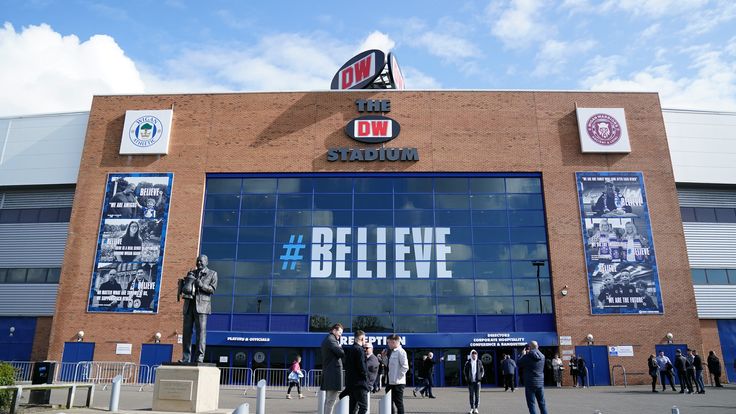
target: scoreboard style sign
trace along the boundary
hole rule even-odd
[[[386,59],[385,55],[381,50],[373,49],[358,54],[343,65],[334,76],[331,85],[331,89],[343,90],[350,89],[363,89],[374,81],[381,73],[385,65]]]

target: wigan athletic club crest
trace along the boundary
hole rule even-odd
[[[587,132],[590,138],[597,143],[603,145],[611,145],[617,142],[621,137],[621,127],[616,119],[608,114],[599,113],[590,117],[587,122]]]
[[[157,118],[153,116],[142,116],[133,122],[129,130],[129,137],[131,142],[138,147],[149,147],[156,143],[163,135],[163,126],[161,121]]]

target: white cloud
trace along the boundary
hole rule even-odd
[[[402,72],[405,78],[405,82],[407,89],[416,90],[423,89],[421,90],[432,89],[441,89],[441,84],[437,80],[413,67],[409,66],[402,66]]]
[[[25,27],[18,33],[11,24],[6,22],[0,30],[0,89],[0,114],[6,115],[83,110],[90,110],[92,94],[140,93],[144,91],[144,84],[134,63],[117,44],[113,38],[105,35],[96,35],[83,42],[75,35],[63,36],[46,24]]]
[[[720,25],[736,19],[736,3],[732,0],[718,1],[713,8],[705,9],[701,9],[689,16],[688,23],[683,32],[688,35],[700,35],[708,32]]]
[[[541,77],[563,73],[568,60],[572,57],[583,54],[591,49],[595,46],[596,42],[592,40],[580,40],[568,42],[551,39],[544,42],[536,58],[536,66],[531,75]]]
[[[496,16],[497,4],[491,4],[487,10],[494,20],[491,31],[493,35],[500,39],[507,48],[523,48],[534,42],[543,38],[547,35],[549,31],[548,26],[544,24],[539,17],[541,13],[540,9],[545,5],[546,0],[512,0],[510,4],[500,12],[500,15]]]
[[[370,33],[358,48],[356,51],[356,53],[366,50],[373,49],[377,49],[387,53],[395,47],[395,43],[388,35],[383,33],[379,31],[375,31]]]
[[[655,23],[647,27],[643,32],[642,30],[641,37],[642,39],[646,39],[651,38],[660,32],[661,27],[660,23]]]
[[[479,49],[469,41],[463,38],[454,36],[450,34],[431,32],[425,32],[416,39],[416,44],[425,48],[433,55],[445,59],[451,59],[477,57],[480,55]]]
[[[709,0],[607,0],[599,7],[593,8],[603,11],[619,9],[637,16],[642,15],[657,17],[688,12],[699,9],[707,4]]]
[[[710,48],[706,46],[699,48],[693,48],[690,57],[692,64],[690,68],[694,71],[692,76],[678,75],[671,65],[662,65],[650,67],[626,77],[620,77],[609,71],[605,73],[594,73],[582,82],[583,86],[595,91],[647,91],[659,93],[663,107],[678,108],[735,111],[736,107],[736,58]]]

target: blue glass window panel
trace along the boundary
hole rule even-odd
[[[275,212],[272,210],[242,210],[240,217],[240,226],[273,226],[275,218]]]
[[[473,246],[473,256],[475,260],[490,261],[509,260],[510,256],[509,251],[509,246],[501,244],[489,244],[487,245],[477,245]]]
[[[312,193],[313,189],[313,182],[312,178],[305,177],[301,178],[282,178],[278,179],[278,193],[284,194],[285,193]]]
[[[525,296],[515,295],[515,314],[537,314],[541,313],[541,301],[539,296]]]
[[[235,244],[224,244],[206,243],[202,243],[202,247],[201,250],[202,254],[207,255],[210,260],[231,260],[235,259]]]
[[[542,296],[542,313],[545,314],[550,314],[554,313],[553,307],[552,300],[551,296]],[[553,328],[546,330],[553,330],[555,325],[554,324],[554,320],[553,322],[550,326]]]
[[[348,314],[350,311],[350,305],[351,301],[350,297],[326,297],[314,296],[314,293],[310,299],[310,312],[323,314],[328,313],[343,313]]]
[[[473,227],[473,239],[475,243],[483,244],[484,243],[509,243],[509,232],[508,228],[493,228]]]
[[[736,209],[732,208],[715,208],[716,220],[720,223],[736,223]]]
[[[206,226],[238,226],[238,215],[237,211],[205,211],[204,216],[203,224]]]
[[[243,193],[275,193],[277,186],[277,179],[273,178],[244,178],[243,181]]]
[[[408,227],[412,226],[417,227],[430,227],[434,226],[434,212],[431,210],[412,210],[404,211],[398,210],[394,212],[395,226],[399,227],[403,226]]]
[[[410,209],[434,209],[434,196],[431,194],[394,194],[394,205],[397,210],[401,209],[405,210]]]
[[[518,228],[511,228],[511,242],[520,243],[546,243],[546,232],[544,227],[520,227]]]
[[[406,178],[396,178],[394,182],[394,191],[397,193],[433,193],[433,184],[431,178],[420,178],[408,177]]]
[[[305,254],[306,260],[297,262],[293,270],[291,267],[290,262],[286,269],[283,269],[283,263],[280,259],[273,263],[273,279],[288,278],[308,278],[311,273],[311,267],[309,261],[309,256]]]
[[[273,280],[272,285],[272,294],[276,296],[293,296],[297,297],[302,296],[307,296],[309,292],[308,282],[307,280],[293,279],[280,279],[278,280]]]
[[[512,279],[490,279],[486,280],[475,280],[475,294],[478,296],[510,296],[513,294],[512,285]]]
[[[483,226],[506,227],[508,224],[508,214],[506,210],[487,210],[483,211],[472,211],[472,221],[474,226]]]
[[[361,209],[384,209],[389,210],[393,208],[393,194],[355,194],[355,207]]]
[[[355,295],[352,299],[352,314],[359,314],[389,312],[394,313],[393,304],[393,297],[357,297]]]
[[[685,222],[695,222],[696,220],[695,212],[693,207],[680,207],[682,221]]]
[[[393,178],[373,178],[355,178],[354,183],[356,193],[393,193]]]
[[[238,244],[238,261],[263,260],[273,260],[273,256],[274,244],[260,244],[252,243],[250,244]]]
[[[396,329],[397,332],[416,333],[431,333],[437,331],[437,317],[433,315],[412,316],[398,315],[394,317]]]
[[[511,247],[511,256],[512,260],[547,260],[547,248],[546,244],[512,244]]]
[[[458,177],[446,178],[439,177],[435,179],[435,193],[468,193],[468,179],[463,177],[462,178]]]
[[[537,267],[533,265],[531,261],[520,261],[518,262],[512,262],[511,266],[512,268],[512,273],[514,278],[525,277],[537,277]],[[549,278],[549,271],[546,261],[545,265],[539,267],[539,276],[543,278]]]
[[[343,323],[345,332],[350,332],[351,328],[349,323],[346,322],[350,321],[350,315],[340,314],[322,314],[314,313],[310,315],[309,326],[309,330],[312,332],[326,332],[336,323]]]
[[[464,194],[435,194],[435,205],[437,209],[456,210],[465,210],[469,209],[470,205],[470,199],[468,195]]]
[[[391,226],[393,223],[393,212],[390,210],[354,210],[354,226],[361,226],[375,225],[379,226]]]
[[[725,269],[707,269],[706,272],[708,284],[729,284],[728,280],[727,273]]]
[[[476,177],[470,177],[470,189],[471,193],[501,193],[505,192],[505,187],[504,178]]]
[[[473,314],[475,307],[475,299],[472,295],[468,297],[442,297],[438,298],[438,314],[460,315],[467,314]]]
[[[228,314],[232,311],[233,297],[229,294],[227,295],[216,295],[212,297],[212,302],[211,304],[212,308],[212,312],[217,313],[228,313]]]
[[[242,179],[238,178],[212,178],[207,180],[207,184],[206,190],[208,194],[223,193],[240,194],[241,188]]]
[[[445,243],[450,244],[471,244],[473,240],[472,231],[472,227],[455,227],[451,229],[450,234],[446,236],[446,240]]]
[[[237,239],[238,227],[204,227],[202,233],[202,243],[217,242],[227,242],[234,243]]]
[[[396,301],[396,314],[436,314],[436,309],[435,298],[431,297],[403,297]]]
[[[233,277],[224,277],[220,276],[218,271],[218,282],[217,289],[214,295],[226,295],[231,296],[233,291],[234,281]]]
[[[309,302],[307,297],[298,297],[294,298],[280,297],[273,297],[271,300],[271,313],[301,314],[305,314],[309,312]]]
[[[52,208],[39,209],[38,222],[42,223],[53,222],[58,222],[57,218],[59,214],[60,209]]]
[[[706,276],[705,269],[691,269],[692,278],[693,280],[693,284],[698,285],[703,285],[707,284],[707,280]]]
[[[350,279],[311,279],[311,296],[332,296],[349,295],[351,291]]]
[[[524,194],[515,194],[511,195],[508,195],[508,209],[542,209],[543,207],[542,196],[537,194],[532,194],[528,195]]]
[[[435,216],[437,226],[470,226],[471,223],[470,218],[470,212],[466,210],[449,210],[445,211],[437,210]]]
[[[473,255],[471,246],[463,244],[453,244],[449,246],[451,251],[446,257],[447,260],[456,261],[471,260]]]
[[[277,196],[270,194],[263,194],[251,195],[245,194],[241,196],[241,208],[245,210],[246,209],[272,209],[276,207],[276,202]]]
[[[397,279],[394,284],[396,293],[396,296],[435,296],[435,280],[427,279]]]
[[[235,261],[222,261],[212,260],[210,257],[208,267],[218,272],[218,277],[230,277],[234,275],[235,269]]]
[[[506,203],[506,196],[502,194],[490,194],[484,195],[474,194],[470,196],[471,206],[472,210],[502,210],[507,208]]]
[[[206,198],[205,209],[238,209],[240,205],[240,194],[223,194],[221,195],[208,195]]]
[[[713,223],[717,222],[714,208],[694,207],[695,215],[698,222],[708,222]]]
[[[265,278],[270,277],[271,273],[272,263],[270,262],[258,262],[240,261],[236,263],[236,267],[235,276],[242,278]]]
[[[474,293],[474,281],[472,280],[439,279],[441,280],[437,280],[437,296],[467,296],[472,297]]]
[[[316,209],[350,209],[353,207],[352,200],[352,194],[315,194],[314,199],[314,204]]]
[[[541,210],[509,210],[509,226],[544,226],[544,212]]]
[[[514,294],[518,296],[523,295],[539,295],[539,290],[538,281],[535,277],[535,279],[514,279]]]
[[[728,269],[727,271],[729,279],[729,284],[736,285],[736,269]],[[50,269],[50,273],[51,275],[51,271],[57,270],[58,272],[58,269]]]
[[[447,262],[435,262],[439,265],[444,265],[446,269],[452,272],[452,277],[466,279],[466,278],[473,279],[473,262],[469,261],[449,261]],[[431,268],[431,277],[436,277],[436,268],[433,261]]]
[[[540,179],[536,178],[506,178],[506,191],[509,193],[541,193],[541,184]]]
[[[308,210],[285,210],[283,211],[277,211],[276,218],[276,225],[280,227],[309,226],[312,225],[312,211]]]
[[[238,241],[242,243],[243,242],[274,243],[274,227],[240,227],[238,234]]]
[[[311,239],[312,229],[311,227],[280,227],[276,229],[276,244],[278,245],[277,250],[281,255],[282,249],[282,244],[290,241],[292,234],[294,237],[294,241],[297,242],[299,237],[297,236],[302,235],[302,239],[304,244],[308,244],[308,241]]]
[[[353,315],[352,326],[353,331],[362,330],[365,332],[392,332],[393,330],[391,320],[392,318],[387,315]]]
[[[381,279],[354,279],[352,283],[353,295],[356,296],[388,296],[393,297],[394,294],[393,279]]]
[[[278,200],[277,205],[278,209],[312,209],[312,194],[286,194],[278,196]]]
[[[352,211],[348,210],[315,210],[313,213],[313,226],[352,226]]]
[[[511,271],[510,262],[506,261],[491,262],[477,261],[474,264],[476,278],[507,278],[511,276]]]
[[[268,279],[235,279],[235,283],[234,290],[235,295],[270,295],[271,287],[271,281]]]
[[[551,295],[551,288],[550,279],[540,278],[540,282],[541,294],[544,295]]]
[[[270,309],[270,297],[266,296],[234,296],[234,304],[233,313],[257,313],[268,314]]]
[[[46,279],[47,269],[45,268],[29,268],[27,272],[26,283],[45,283]]]
[[[353,185],[352,178],[342,177],[327,178],[327,177],[314,178],[315,193],[352,193],[353,189]]]

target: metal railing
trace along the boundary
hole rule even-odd
[[[30,361],[8,361],[7,363],[11,365],[15,371],[15,383],[27,382],[31,382],[32,373],[33,369],[34,362]]]
[[[249,388],[255,388],[255,383],[253,380],[253,370],[250,368],[242,368],[235,367],[231,368],[220,368],[220,389],[228,389],[243,390],[243,394],[244,396]]]
[[[252,378],[252,383],[257,384],[262,379],[266,380],[266,383],[269,389],[279,389],[283,388],[284,392],[288,388],[289,382],[288,376],[292,370],[285,368],[258,368],[253,371]],[[303,376],[299,381],[303,381],[307,374],[306,370],[301,370]]]
[[[611,369],[611,376],[612,386],[616,385],[615,379],[616,377],[615,376],[616,368],[620,368],[622,372],[623,375],[624,387],[627,387],[628,385],[626,369],[621,365],[613,365]]]

